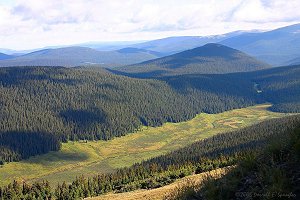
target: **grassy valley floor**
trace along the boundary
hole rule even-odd
[[[101,173],[110,172],[118,168],[129,166],[133,164],[177,149],[202,139],[207,138],[220,133],[248,126],[262,121],[268,119],[281,117],[288,114],[271,112],[266,109],[271,105],[258,105],[252,107],[237,109],[217,114],[209,114],[201,113],[191,120],[179,123],[167,123],[160,127],[143,127],[141,131],[108,141],[69,142],[62,145],[62,149],[58,152],[51,152],[47,154],[30,158],[26,160],[6,164],[0,168],[0,185],[7,184],[13,180],[25,181],[30,182],[46,179],[53,185],[63,181],[70,182],[77,176],[83,174],[87,176]]]

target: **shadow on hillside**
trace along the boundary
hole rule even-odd
[[[58,84],[75,85],[83,82],[80,80],[68,78],[56,78],[55,79],[56,75],[61,75],[65,74],[67,69],[62,67],[10,67],[8,68],[3,68],[1,69],[0,78],[0,83],[3,82],[1,83],[5,86],[23,85],[23,84],[28,82],[29,81],[41,81],[45,80]]]
[[[72,122],[79,126],[79,127],[86,128],[91,126],[92,124],[97,123],[105,123],[107,118],[107,115],[102,109],[98,108],[92,108],[91,110],[77,109],[70,109],[60,112],[59,116],[63,118],[66,122]]]
[[[50,152],[49,154],[36,157],[31,157],[30,159],[24,160],[23,161],[24,163],[35,164],[39,164],[44,166],[48,166],[54,163],[61,162],[82,162],[88,159],[90,157],[86,154],[81,154],[74,152]]]

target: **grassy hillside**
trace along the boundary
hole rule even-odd
[[[86,198],[86,200],[117,200],[115,199],[124,200],[150,200],[148,199],[155,200],[165,200],[168,195],[172,196],[174,191],[175,191],[179,188],[180,188],[187,183],[194,184],[192,185],[197,185],[201,184],[204,180],[206,180],[208,176],[214,178],[219,178],[225,175],[228,171],[232,169],[232,167],[224,167],[226,168],[221,168],[207,172],[205,172],[198,174],[188,176],[178,180],[173,183],[159,188],[147,190],[136,190],[131,192],[119,193],[115,193],[104,195],[98,197]]]
[[[175,54],[169,56],[148,61],[130,66],[121,67],[114,69],[127,73],[137,74],[142,74],[146,77],[150,77],[170,75],[195,74],[219,74],[237,72],[252,71],[266,68],[271,67],[266,64],[259,61],[249,56],[242,52],[219,44],[215,44],[211,43],[200,47]]]
[[[61,151],[56,152],[52,152],[45,155],[33,157],[24,161],[9,163],[0,168],[0,185],[10,183],[13,179],[30,181],[45,179],[49,180],[52,185],[62,180],[70,181],[80,174],[91,175],[102,172],[110,172],[118,168],[128,166],[140,161],[163,154],[187,145],[199,140],[227,131],[251,125],[267,119],[280,117],[286,115],[284,114],[271,112],[266,110],[270,105],[260,105],[258,106],[233,110],[218,114],[199,114],[193,119],[185,122],[177,123],[167,123],[160,127],[144,127],[141,131],[108,141],[103,141],[73,142],[63,143]]]

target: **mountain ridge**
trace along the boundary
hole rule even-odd
[[[4,60],[14,58],[15,56],[2,53],[0,53],[0,60]]]
[[[154,52],[148,51],[136,50],[135,52],[109,51],[99,51],[91,48],[85,47],[71,46],[73,47],[66,47],[54,49],[44,49],[36,51],[23,55],[7,60],[0,61],[0,67],[17,66],[66,66],[71,67],[83,65],[98,65],[107,67],[114,66],[119,66],[137,63],[147,60],[157,58],[159,54]]]
[[[232,37],[219,42],[218,43],[235,48],[255,57],[263,61],[276,66],[283,65],[290,60],[300,56],[300,23],[292,25],[283,27],[269,31],[257,33],[247,33]]]
[[[152,75],[156,76],[173,75],[185,74],[202,73],[204,74],[217,73],[215,74],[236,72],[251,71],[270,67],[268,64],[258,61],[242,52],[237,50],[220,44],[214,43],[210,43],[203,46],[188,50],[168,56],[147,61],[137,64],[122,67],[114,68],[114,70],[127,73],[138,74],[144,74],[148,77]],[[149,72],[149,75],[145,74]]]

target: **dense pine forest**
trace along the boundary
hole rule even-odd
[[[60,67],[17,67],[13,68],[0,68],[0,75],[0,137],[4,139],[0,140],[1,150],[1,160],[7,161],[16,160],[58,149],[60,148],[59,142],[66,142],[70,140],[107,140],[133,132],[143,125],[148,126],[158,126],[165,122],[177,122],[190,119],[200,112],[216,113],[235,108],[243,107],[254,104],[254,101],[234,95],[223,94],[202,90],[179,91],[174,89],[164,81],[154,80],[145,80],[119,76],[107,73],[104,71],[71,69]]]
[[[7,186],[0,188],[0,198],[5,199],[23,198],[24,199],[36,198],[49,199],[76,199],[91,196],[96,196],[110,191],[121,192],[134,190],[140,188],[148,189],[160,187],[170,183],[179,178],[195,173],[199,173],[226,166],[237,164],[245,158],[257,155],[273,140],[280,141],[288,141],[294,130],[300,127],[300,116],[296,115],[278,119],[274,119],[239,130],[218,135],[195,143],[191,145],[162,156],[157,157],[132,166],[132,167],[120,169],[114,173],[106,174],[102,174],[89,178],[80,176],[69,185],[63,182],[55,188],[51,188],[48,182],[35,183],[31,185],[24,183],[13,182]]]
[[[275,111],[286,112],[300,112],[300,65],[284,67],[244,73],[222,74],[204,74],[169,76],[156,79],[141,79],[115,75],[103,70],[80,68],[72,69],[60,67],[17,67],[0,69],[0,111],[1,115],[0,126],[0,156],[1,163],[18,160],[32,156],[60,149],[60,142],[66,142],[70,140],[108,140],[138,130],[142,125],[149,126],[158,126],[166,122],[178,122],[190,119],[200,112],[217,113],[236,108],[243,107],[257,103],[270,102],[274,105],[270,108]],[[32,144],[38,145],[35,148]]]
[[[203,90],[220,94],[234,95],[260,103],[265,102],[269,102],[273,104],[271,110],[279,112],[290,112],[295,113],[300,112],[300,65],[295,66],[289,66],[244,73],[218,74],[199,74],[175,76],[168,76],[159,78],[159,80],[165,81],[176,90],[185,91],[196,89],[197,90]]]
[[[265,100],[274,104],[271,109],[278,112],[300,112],[300,65],[293,66],[283,67],[266,70],[254,72],[252,73],[251,78],[253,82],[258,83],[261,91],[261,95]]]

